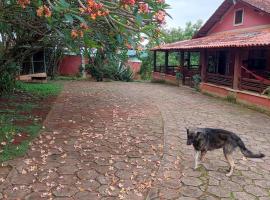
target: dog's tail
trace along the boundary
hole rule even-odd
[[[265,155],[261,153],[254,153],[248,149],[246,147],[243,141],[239,138],[238,137],[237,144],[239,147],[243,155],[248,158],[261,158],[265,157]]]

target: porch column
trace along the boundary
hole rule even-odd
[[[236,49],[235,52],[235,56],[234,71],[233,89],[234,89],[238,90],[239,88],[239,79],[241,75],[241,53],[240,49]]]
[[[183,67],[184,65],[184,51],[181,51],[181,58],[180,63],[180,67]]]
[[[190,69],[191,59],[191,55],[189,51],[188,53],[188,69]]]
[[[157,51],[154,51],[154,72],[158,71],[157,70],[156,67],[157,69],[156,63]]]
[[[167,73],[168,67],[168,61],[169,53],[167,50],[165,53],[165,73]]]
[[[206,82],[207,65],[207,54],[206,49],[204,49],[200,51],[200,57],[201,73],[201,78],[202,82]]]
[[[180,64],[182,68],[182,85],[185,85],[185,78],[184,69],[183,69],[185,61],[184,58],[184,53],[186,52],[182,51],[181,52],[181,64]]]

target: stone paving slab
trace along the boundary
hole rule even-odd
[[[209,200],[215,199],[222,200],[238,199],[243,200],[270,200],[270,144],[270,117],[254,111],[213,98],[202,95],[188,88],[146,83],[128,83],[114,82],[104,83],[82,82],[70,82],[65,85],[65,89],[58,99],[47,120],[41,136],[34,141],[26,157],[17,159],[9,162],[0,169],[0,175],[3,182],[0,186],[0,199],[99,199],[117,199],[138,200],[142,199]],[[194,126],[224,128],[238,133],[249,148],[254,151],[260,151],[266,154],[265,158],[258,160],[254,159],[242,160],[242,156],[238,150],[234,155],[237,165],[234,175],[229,178],[224,175],[228,167],[221,150],[209,152],[203,165],[196,171],[192,169],[194,153],[192,146],[186,146],[185,126]]]
[[[44,125],[45,127],[40,136],[34,141],[25,157],[4,163],[4,167],[0,168],[0,174],[4,175],[0,189],[0,199],[16,200],[21,199],[33,200],[44,199],[62,199],[90,200],[99,199],[143,199],[149,190],[158,170],[163,152],[163,125],[160,111],[153,105],[135,97],[128,97],[121,93],[116,93],[105,85],[88,82],[70,82],[65,84],[65,89],[59,97],[47,118]]]
[[[201,200],[224,199],[237,199],[241,200],[252,199],[270,199],[270,161],[269,157],[270,153],[270,117],[260,113],[210,97],[203,95],[185,87],[175,87],[157,84],[139,84],[128,91],[134,95],[140,95],[157,105],[162,114],[164,125],[164,155],[158,175],[157,180],[148,194],[147,199],[197,199]],[[186,132],[184,128],[188,126],[223,128],[233,131],[240,135],[247,147],[254,151],[260,151],[266,154],[266,157],[262,159],[254,159],[242,160],[242,155],[238,150],[234,155],[237,165],[234,175],[229,178],[225,176],[226,171],[228,167],[221,150],[210,152],[206,155],[206,160],[198,170],[194,171],[192,168],[194,165],[194,156],[193,147],[186,145]]]

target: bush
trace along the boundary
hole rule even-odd
[[[123,64],[120,64],[117,69],[117,71],[115,79],[117,80],[129,82],[133,80],[133,73],[131,69]]]
[[[0,95],[4,93],[8,93],[13,91],[15,87],[16,83],[15,80],[16,76],[17,68],[15,64],[12,64],[2,71],[0,75]]]
[[[230,92],[226,98],[227,101],[231,103],[236,103],[237,102],[235,94],[231,93]]]
[[[151,80],[152,76],[153,66],[153,57],[151,52],[150,52],[147,57],[143,58],[141,58],[142,62],[140,73],[141,77],[141,79],[146,80]]]
[[[133,80],[133,72],[130,70],[131,69],[123,64],[110,63],[110,64],[103,66],[97,66],[89,64],[86,65],[86,68],[89,73],[98,81],[103,81],[104,78],[106,78],[119,81],[126,81],[128,82]]]
[[[200,75],[197,74],[192,77],[194,85],[194,88],[199,91],[200,90],[200,86],[199,88],[201,82],[201,78]]]

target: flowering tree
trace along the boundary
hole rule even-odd
[[[106,49],[111,49],[114,51],[121,48],[136,47],[140,41],[140,37],[141,33],[146,33],[150,38],[158,38],[160,33],[159,28],[163,23],[166,15],[165,10],[168,6],[163,0],[0,0],[0,74],[4,72],[13,63],[18,63],[31,53],[37,50],[37,47],[44,47],[48,46],[53,47],[57,46],[58,48],[67,47],[77,51],[81,47],[85,47]]]

